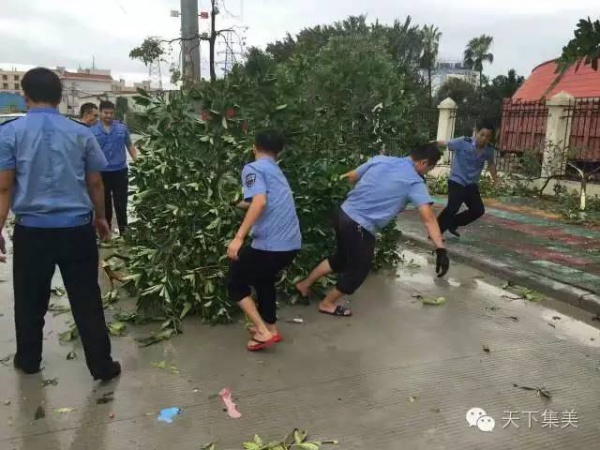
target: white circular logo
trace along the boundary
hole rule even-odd
[[[483,416],[478,419],[477,424],[476,424],[478,429],[483,432],[491,432],[494,430],[495,426],[495,421],[492,417],[488,416]]]
[[[466,419],[469,424],[470,427],[476,426],[479,419],[484,416],[487,416],[486,412],[481,408],[475,407],[476,408],[472,408],[467,412],[466,417]]]

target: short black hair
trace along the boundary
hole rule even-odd
[[[99,111],[100,109],[100,111],[108,109],[110,110],[110,109],[114,110],[115,108],[115,104],[109,101],[105,100],[104,100],[100,102]]]
[[[91,112],[95,109],[97,109],[97,108],[96,104],[89,102],[88,103],[84,103],[80,108],[80,117],[82,117],[87,114]]]
[[[282,134],[276,130],[272,129],[266,129],[260,131],[256,133],[255,140],[255,145],[257,149],[263,151],[268,152],[274,155],[279,154],[283,149],[285,144],[284,139]]]
[[[36,103],[46,103],[54,105],[58,105],[61,101],[62,97],[62,84],[58,75],[49,69],[41,67],[37,67],[28,71],[23,77],[21,81],[21,86],[27,98]]]
[[[476,130],[479,131],[482,129],[487,129],[493,132],[494,132],[496,127],[495,126],[490,120],[486,119],[481,119],[483,120],[478,121],[476,125]]]
[[[410,150],[410,157],[415,161],[427,160],[429,166],[435,166],[441,158],[442,154],[436,143],[426,143],[417,146]]]

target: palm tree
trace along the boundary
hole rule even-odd
[[[436,64],[438,55],[440,39],[442,35],[438,28],[431,25],[427,25],[422,28],[423,53],[421,57],[421,68],[427,71],[428,86],[429,92],[430,102],[433,102],[432,81],[432,74]]]
[[[471,39],[468,44],[464,52],[464,56],[463,60],[466,67],[479,72],[480,89],[483,82],[482,72],[483,74],[483,66],[484,62],[488,62],[492,64],[495,56],[490,51],[493,41],[493,36],[481,35],[481,36]]]

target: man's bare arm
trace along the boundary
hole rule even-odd
[[[4,227],[10,210],[12,190],[14,184],[15,174],[15,170],[6,170],[4,171],[0,171],[0,232]]]
[[[438,222],[431,205],[422,205],[419,209],[421,220],[426,228],[428,233],[436,248],[445,248],[440,228]]]
[[[248,210],[251,204],[251,203],[246,201],[242,201],[238,203],[235,206],[240,209],[244,210]]]
[[[499,183],[499,179],[496,165],[494,164],[496,163],[489,163],[488,165],[488,169],[495,183]]]
[[[105,212],[104,189],[102,178],[100,172],[93,171],[86,174],[86,180],[88,188],[88,191],[94,207],[95,219],[98,220],[105,220],[106,218]]]
[[[347,178],[349,183],[354,184],[358,182],[360,178],[356,170],[351,170],[353,171],[348,172],[340,177],[340,180]]]
[[[127,147],[128,151],[131,157],[134,161],[136,160],[138,156],[138,152],[136,147],[132,144]]]
[[[246,214],[244,219],[241,225],[236,234],[235,238],[238,239],[244,240],[252,228],[258,220],[266,208],[267,204],[267,198],[265,194],[258,194],[253,197]]]

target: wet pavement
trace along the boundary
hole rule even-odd
[[[515,268],[524,270],[594,293],[600,294],[600,230],[566,224],[558,220],[555,215],[533,208],[486,199],[486,214],[479,220],[459,230],[461,237],[456,238],[447,232],[446,236],[449,247],[457,249],[463,253],[508,264]],[[423,235],[424,230],[416,211],[408,211],[400,217],[398,224],[402,230]],[[446,205],[446,198],[435,198],[437,213]]]
[[[283,342],[265,352],[252,354],[245,350],[246,334],[241,324],[212,327],[187,319],[183,335],[147,348],[139,348],[134,340],[157,326],[129,327],[127,336],[112,338],[114,351],[125,371],[120,380],[104,385],[93,382],[86,369],[80,343],[59,343],[58,335],[67,329],[68,313],[47,317],[44,360],[46,368],[40,375],[23,376],[14,371],[11,360],[0,366],[0,448],[36,450],[71,449],[198,449],[215,440],[218,449],[236,449],[257,433],[266,440],[282,438],[296,426],[307,430],[315,439],[339,439],[340,445],[322,448],[358,449],[595,449],[600,438],[600,322],[591,320],[591,315],[550,299],[537,303],[505,298],[506,292],[497,287],[502,281],[455,263],[447,280],[434,279],[431,257],[419,250],[406,248],[404,265],[394,274],[372,276],[351,299],[355,314],[350,320],[319,315],[313,306],[289,306],[281,310]],[[0,284],[0,360],[14,351],[11,285],[8,280]],[[467,424],[466,412],[477,406],[496,421],[493,432],[484,432]],[[233,420],[225,414],[218,392],[230,386],[242,417]],[[156,421],[160,409],[178,406],[182,411],[171,424]],[[446,297],[442,306],[423,306],[416,294],[429,298]],[[10,279],[10,266],[0,266],[0,280]],[[302,324],[286,323],[297,315],[305,319]],[[58,384],[44,387],[42,381],[56,379]],[[132,301],[120,301],[117,306],[132,307]],[[165,369],[152,366],[164,360]],[[72,350],[78,358],[66,360]],[[524,390],[514,385],[545,390]],[[542,396],[548,390],[551,400]]]

